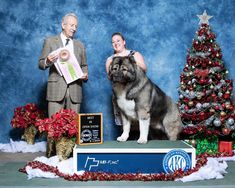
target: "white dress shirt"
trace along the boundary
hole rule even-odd
[[[74,46],[73,41],[70,37],[69,39],[70,39],[66,47],[69,48],[70,52],[73,52],[74,54]],[[65,47],[67,37],[62,33],[61,32],[60,36],[62,40],[63,46]]]

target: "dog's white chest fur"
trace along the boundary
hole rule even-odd
[[[133,100],[127,100],[126,98],[126,94],[125,92],[121,92],[123,93],[118,97],[117,101],[119,108],[121,108],[129,118],[136,119],[137,117],[135,109],[135,101]]]

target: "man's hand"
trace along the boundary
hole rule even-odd
[[[49,54],[46,60],[46,64],[50,66],[51,65],[56,62],[56,61],[58,58],[58,54]]]
[[[82,77],[79,79],[86,80],[84,81],[88,80],[88,73],[84,73]]]

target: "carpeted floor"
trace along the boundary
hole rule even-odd
[[[221,187],[230,188],[235,188],[235,162],[227,162],[228,166],[227,173],[224,178],[219,180],[215,180],[197,181],[184,183],[180,182],[168,181],[147,182],[127,181],[103,182],[95,181],[82,182],[74,181],[68,181],[61,178],[51,179],[40,178],[36,178],[29,180],[27,179],[27,175],[18,171],[21,168],[25,165],[27,161],[31,161],[38,156],[43,156],[46,154],[42,153],[6,153],[0,152],[0,187],[28,187],[26,188],[35,187],[80,187],[118,187],[116,186],[123,187],[172,187],[170,188],[177,187],[185,187],[190,188],[197,187],[195,188],[201,187],[205,188],[210,187],[217,188]]]

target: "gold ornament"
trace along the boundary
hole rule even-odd
[[[200,100],[202,97],[201,95],[198,95],[197,98],[198,99]]]
[[[181,88],[183,91],[186,87],[184,84],[181,84]]]
[[[192,105],[193,107],[194,102],[193,101],[189,101],[188,105],[191,107]]]
[[[196,140],[192,139],[191,142],[192,146],[195,147],[196,145]]]
[[[216,112],[215,111],[215,109],[211,108],[209,111],[212,113]]]
[[[225,116],[226,114],[226,112],[222,111],[220,113],[221,116]]]

